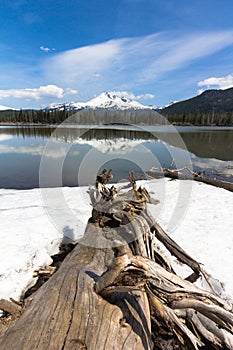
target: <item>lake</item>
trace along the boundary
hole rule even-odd
[[[27,189],[42,187],[73,186],[87,185],[94,182],[97,172],[104,168],[113,170],[114,177],[113,181],[120,182],[126,179],[130,170],[134,171],[139,174],[143,174],[153,167],[159,168],[182,168],[186,166],[197,171],[204,171],[204,175],[233,182],[233,128],[202,127],[144,126],[115,125],[99,126],[86,126],[62,125],[57,128],[53,126],[0,126],[0,188]]]

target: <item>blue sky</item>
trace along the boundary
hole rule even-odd
[[[0,105],[22,108],[40,108],[53,102],[87,101],[104,91],[120,91],[144,104],[163,106],[175,100],[183,100],[194,96],[204,90],[211,88],[219,88],[224,89],[233,86],[233,0],[194,0],[190,3],[186,0],[72,0],[66,1],[56,0],[0,0],[1,19],[0,24]]]

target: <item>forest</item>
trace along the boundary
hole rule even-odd
[[[22,110],[14,110],[0,111],[0,123],[5,124],[59,124],[65,121],[70,124],[89,125],[120,124],[153,125],[165,125],[170,123],[176,125],[216,126],[233,126],[233,112],[192,113],[188,112],[176,113],[171,113],[166,110],[145,109],[139,110],[130,109],[128,110],[116,110],[100,108],[93,109],[89,108],[85,108],[80,110],[68,110],[65,106],[61,109],[44,109],[36,110],[32,109]]]

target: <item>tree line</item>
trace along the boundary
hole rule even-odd
[[[29,124],[59,124],[63,122],[85,125],[121,124],[158,125],[162,125],[170,123],[177,125],[189,125],[206,126],[210,125],[223,126],[233,126],[233,112],[213,113],[175,113],[163,115],[165,111],[157,111],[152,109],[136,110],[113,110],[101,108],[95,109],[85,108],[81,110],[67,110],[65,107],[61,109],[54,109],[48,110],[44,109],[36,110],[31,109],[23,110],[16,110],[0,111],[0,123],[12,123],[16,124],[20,123]]]
[[[233,126],[233,112],[224,112],[222,113],[188,113],[176,114],[166,115],[166,117],[170,123],[174,124],[183,125],[207,126]]]
[[[167,123],[166,119],[154,110],[149,109],[141,110],[110,110],[103,108],[95,109],[85,108],[81,110],[68,110],[64,107],[63,109],[39,110],[30,110],[0,111],[0,122],[5,123],[22,123],[59,124],[63,122],[72,123],[83,125],[87,124],[92,125],[115,124],[142,124],[146,125],[163,124]]]
[[[38,110],[30,109],[24,110],[20,109],[22,110],[15,110],[1,111],[0,114],[0,122],[5,123],[23,123],[28,124],[32,123],[32,124],[36,123],[45,124],[55,124],[63,122],[68,116],[68,111],[65,110],[67,109],[59,110],[44,110],[42,109]]]

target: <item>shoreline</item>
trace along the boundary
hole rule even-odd
[[[56,126],[60,124],[55,124],[39,123],[15,123],[11,122],[13,123],[5,122],[0,122],[0,126]]]
[[[223,129],[233,129],[233,125],[231,126],[223,126],[214,124],[214,125],[208,124],[210,125],[199,125],[187,123],[181,124],[183,123],[179,123],[159,124],[145,124],[141,123],[137,124],[114,123],[90,124],[78,124],[74,123],[76,124],[70,124],[71,125],[84,126],[82,125],[94,127],[102,126],[100,127],[109,126],[136,126],[141,127],[139,126],[154,127],[193,127],[200,128]],[[41,122],[35,123],[29,123],[21,122],[23,123],[5,122],[1,122],[0,120],[0,126],[48,126],[46,127],[55,126],[53,127],[59,126],[64,123],[64,122],[56,124],[52,123],[39,123]],[[68,124],[67,124],[68,127],[70,125]]]

